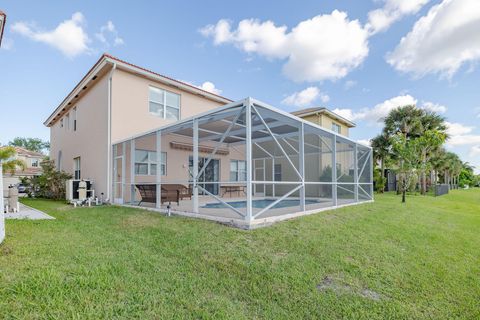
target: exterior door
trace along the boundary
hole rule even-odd
[[[219,187],[218,182],[220,178],[220,161],[217,159],[211,159],[211,160],[200,177],[199,178],[199,185],[210,193],[215,195],[219,195]],[[208,158],[199,157],[198,169],[201,170]],[[193,169],[193,156],[189,156],[189,161],[190,173]],[[206,194],[201,190],[199,190],[199,194]],[[214,181],[216,183],[210,183]]]
[[[119,156],[114,158],[114,203],[121,204],[123,204],[124,184],[125,171],[124,170],[124,161],[123,156]]]
[[[265,181],[265,159],[255,159],[254,162],[254,181]],[[259,184],[255,183],[254,186],[254,195],[257,196],[261,196],[261,197],[265,196],[265,185],[263,184]]]

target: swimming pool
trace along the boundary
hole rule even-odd
[[[252,200],[252,204],[253,208],[261,209],[266,207],[276,201],[276,199],[260,199],[256,200]],[[300,205],[300,200],[284,200],[271,207],[276,208],[295,207]],[[204,208],[229,208],[225,204],[221,203],[208,203],[201,207]],[[233,201],[231,202],[227,202],[229,205],[235,208],[246,208],[246,201]],[[320,201],[314,200],[305,200],[305,205],[311,204],[320,203]]]

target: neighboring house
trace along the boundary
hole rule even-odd
[[[0,46],[1,46],[3,35],[4,29],[6,22],[6,14],[2,11],[0,9]]]
[[[108,55],[104,54],[48,118],[44,123],[50,130],[50,156],[55,162],[58,169],[72,174],[76,179],[92,179],[97,196],[104,194],[104,198],[112,199],[111,187],[112,183],[111,168],[113,164],[112,146],[115,142],[218,107],[231,102],[229,99],[203,90],[194,86],[159,74]],[[142,172],[146,167],[139,162],[137,169]],[[139,148],[138,157],[142,156]]]
[[[292,112],[292,114],[305,120],[312,122],[325,128],[345,136],[349,137],[349,129],[355,127],[355,123],[352,122],[329,110],[327,108],[319,107],[314,108],[308,108]]]
[[[42,153],[35,152],[19,147],[14,147],[17,153],[15,157],[19,160],[22,160],[26,166],[23,171],[22,168],[18,168],[13,174],[9,173],[4,173],[3,178],[4,178],[3,183],[4,189],[8,189],[9,185],[15,185],[20,183],[20,177],[31,177],[41,175],[42,171],[40,164],[45,157]]]

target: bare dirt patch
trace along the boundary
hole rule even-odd
[[[317,289],[321,292],[332,291],[339,295],[346,294],[352,294],[357,295],[370,300],[377,301],[384,299],[384,296],[372,290],[364,288],[360,290],[341,281],[330,276],[326,276],[317,286]]]

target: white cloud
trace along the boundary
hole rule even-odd
[[[423,102],[423,105],[420,107],[428,111],[434,112],[437,113],[442,114],[446,113],[447,109],[447,107],[442,105],[430,102],[426,101],[428,102]]]
[[[471,134],[468,134],[464,135],[458,135],[452,136],[448,139],[447,144],[453,146],[465,145],[480,144],[480,135]]]
[[[423,6],[429,2],[429,0],[384,0],[384,7],[379,9],[373,10],[368,13],[368,21],[365,27],[371,34],[373,34],[387,30],[393,23],[399,20],[404,16],[414,14],[418,12]]]
[[[298,92],[296,92],[285,98],[282,102],[283,104],[292,106],[301,107],[305,107],[310,105],[319,98],[323,103],[327,103],[331,98],[326,94],[321,92],[318,87],[314,87],[312,86]]]
[[[330,101],[330,97],[326,94],[322,93],[321,92],[320,99],[323,103],[326,103]]]
[[[76,56],[87,52],[90,50],[88,45],[90,40],[84,29],[85,19],[81,12],[77,12],[72,15],[71,19],[61,22],[55,29],[48,31],[43,31],[41,30],[33,24],[24,22],[17,22],[12,25],[11,30],[16,33],[20,34],[35,41],[47,44],[59,50],[68,57],[72,58]]]
[[[447,133],[449,134],[449,138],[447,141],[447,145],[451,146],[474,145],[480,145],[480,135],[472,134],[472,133],[475,128],[476,127],[464,125],[459,123],[454,123],[446,122],[447,128]]]
[[[411,105],[416,105],[417,100],[410,95],[402,95],[386,100],[383,102],[376,105],[372,108],[363,108],[356,112],[351,109],[343,109],[337,108],[332,111],[352,121],[359,120],[365,120],[369,122],[369,124],[374,124],[382,121],[383,118],[387,116],[390,111],[400,106]]]
[[[469,155],[471,158],[480,157],[480,145],[474,145],[476,146],[472,146],[470,149]]]
[[[349,80],[345,82],[344,86],[345,90],[348,90],[352,88],[357,85],[357,81],[351,80]]]
[[[295,27],[288,31],[286,26],[277,26],[271,21],[262,22],[254,19],[241,20],[236,29],[232,30],[231,22],[224,19],[220,20],[214,25],[209,25],[201,29],[200,33],[206,37],[212,37],[215,45],[231,43],[246,53],[260,55],[270,59],[286,59],[283,69],[284,74],[289,78],[296,81],[319,81],[327,79],[333,80],[341,78],[360,65],[368,55],[368,33],[361,25],[358,20],[349,20],[346,12],[335,10],[330,14],[319,15],[307,20],[302,21]]]
[[[115,26],[112,21],[108,21],[105,25],[100,28],[100,32],[96,33],[95,36],[102,43],[107,46],[111,46],[111,42],[115,46],[123,45],[124,44],[124,40],[120,37],[119,38],[118,32]]]
[[[367,139],[361,139],[357,140],[357,142],[364,145],[369,146],[371,145],[371,141]]]
[[[464,135],[472,132],[474,128],[475,127],[468,126],[462,125],[464,124],[456,123],[446,122],[447,128],[447,133],[451,136],[453,137],[454,136]]]
[[[206,81],[199,87],[204,90],[218,95],[222,93],[222,90],[219,89],[215,87],[215,86],[212,82]]]
[[[480,13],[478,0],[444,0],[443,2],[432,7],[427,14],[418,20],[411,31],[402,39],[393,52],[387,55],[387,62],[399,71],[409,73],[419,77],[429,74],[439,74],[445,77],[451,77],[464,65],[468,63],[474,64],[480,60]]]
[[[438,113],[445,113],[447,109],[445,106],[431,102],[426,101],[419,105],[417,105],[417,99],[408,94],[404,94],[386,100],[378,104],[371,108],[363,108],[357,111],[347,108],[337,108],[332,111],[347,119],[353,121],[362,120],[367,121],[369,125],[380,124],[390,111],[398,107],[409,105],[414,105],[422,109]],[[453,127],[458,128],[455,123]]]

